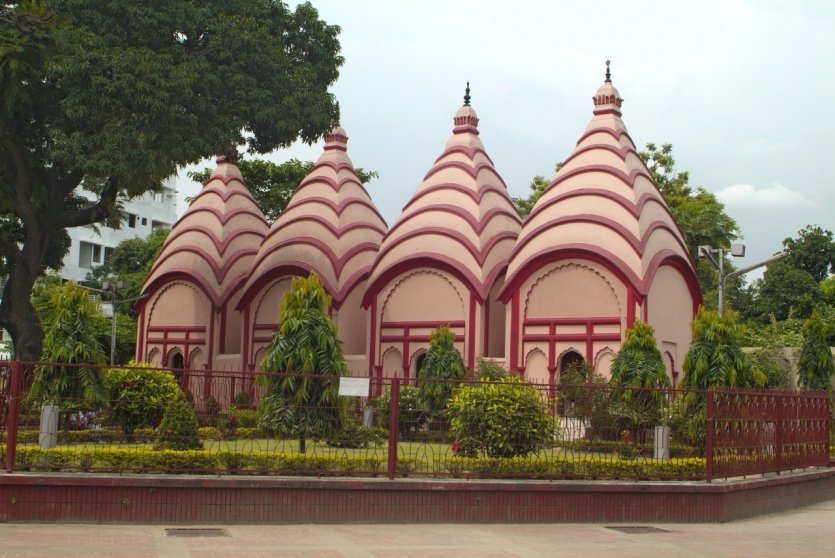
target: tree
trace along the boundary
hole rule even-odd
[[[550,183],[545,177],[537,174],[532,180],[529,186],[531,192],[527,198],[512,198],[513,202],[523,219],[529,215],[537,201],[548,187]],[[560,165],[557,165],[557,170],[559,169]]]
[[[809,273],[815,281],[819,283],[829,278],[830,274],[835,273],[835,240],[833,240],[833,233],[818,226],[808,225],[799,231],[796,239],[786,238],[783,242],[784,249],[787,255],[782,261],[791,266]]]
[[[298,430],[300,451],[305,453],[305,442],[310,435],[324,437],[339,428],[338,377],[348,372],[336,326],[326,312],[331,300],[315,273],[308,277],[295,277],[281,303],[278,327],[262,361],[258,380],[265,388],[265,396],[271,398],[270,408],[279,413],[292,412],[292,421]]]
[[[0,325],[10,332],[20,357],[29,361],[39,358],[44,334],[29,297],[33,284],[47,266],[59,266],[67,247],[66,228],[104,222],[116,226],[121,218],[118,202],[156,188],[181,166],[241,144],[258,154],[302,140],[311,143],[328,131],[338,119],[338,106],[328,88],[337,78],[340,65],[338,27],[325,24],[308,2],[292,10],[276,0],[147,1],[25,0],[0,6],[0,176],[3,187],[0,191],[0,273],[9,275],[0,305]],[[81,185],[97,197],[93,203],[75,193]]]
[[[613,405],[613,413],[619,417],[623,426],[635,429],[646,428],[658,424],[666,399],[660,388],[670,388],[671,384],[660,352],[657,347],[653,327],[637,319],[634,325],[626,330],[623,344],[611,367],[611,385],[622,388],[639,388],[637,389],[625,389],[614,394],[617,399]],[[639,442],[639,436],[634,432],[634,442]]]
[[[30,395],[32,402],[47,402],[67,408],[90,407],[106,401],[106,392],[102,369],[76,365],[103,365],[106,361],[105,351],[96,338],[95,321],[98,310],[90,300],[88,292],[72,282],[67,282],[52,295],[51,303],[55,310],[45,337],[43,360],[48,363],[37,367]]]
[[[818,310],[814,310],[803,327],[803,338],[798,366],[799,374],[799,385],[806,390],[825,390],[830,391],[832,388],[831,379],[835,371],[831,349],[826,341],[825,325]]]
[[[632,328],[626,329],[624,342],[611,367],[611,384],[618,387],[644,388],[648,389],[667,388],[672,387],[662,357],[657,347],[652,326],[637,319]]]
[[[144,427],[157,428],[170,401],[180,395],[180,389],[172,373],[168,371],[154,369],[150,363],[136,363],[131,360],[126,368],[118,368],[110,369],[105,372],[105,382],[110,404],[110,417],[113,422],[121,427],[127,442],[132,442],[135,430]]]
[[[310,161],[300,161],[294,158],[280,164],[276,164],[270,161],[258,159],[243,159],[238,162],[238,166],[250,192],[268,221],[272,222],[286,207],[296,189],[313,167],[314,163]],[[201,171],[188,173],[189,178],[201,183],[207,182],[213,169],[206,168]],[[355,168],[356,173],[363,185],[379,175],[376,171],[366,171],[361,168]]]
[[[683,367],[685,374],[682,383],[684,387],[704,390],[713,387],[752,387],[763,384],[765,379],[760,372],[754,370],[748,358],[738,345],[742,334],[742,327],[737,323],[735,311],[728,311],[721,317],[718,312],[701,307],[691,325],[693,340],[690,348],[684,359]]]
[[[811,274],[802,269],[794,267],[783,261],[778,261],[768,265],[762,278],[755,281],[751,287],[752,295],[752,302],[746,309],[744,316],[761,324],[767,324],[772,318],[782,321],[794,317],[803,319],[809,316],[815,307],[824,303],[825,297],[820,285]]]
[[[445,409],[455,386],[453,382],[463,380],[465,376],[466,370],[461,354],[455,347],[455,333],[447,326],[442,326],[431,332],[429,344],[429,349],[419,371],[419,397],[426,410],[434,412],[436,415]]]
[[[698,245],[710,245],[714,247],[729,247],[730,243],[739,237],[739,228],[735,220],[725,213],[723,204],[711,193],[701,187],[694,188],[689,185],[689,172],[676,170],[672,144],[662,144],[659,149],[654,143],[647,143],[644,150],[639,153],[670,209],[671,213],[681,230],[692,259],[697,260]]]

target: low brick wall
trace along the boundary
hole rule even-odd
[[[706,483],[701,482],[463,481],[287,478],[249,477],[144,476],[13,474],[0,475],[0,522],[77,522],[195,524],[218,523],[501,523],[562,522],[719,522],[797,507],[835,498],[835,468],[752,480]]]

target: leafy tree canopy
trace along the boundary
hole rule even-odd
[[[826,338],[825,326],[819,312],[815,310],[804,325],[803,330],[803,339],[798,366],[800,386],[804,389],[811,390],[824,390],[831,391],[832,387],[831,380],[835,370],[832,353]]]
[[[292,159],[280,164],[260,159],[240,159],[238,166],[250,192],[268,221],[272,222],[286,207],[296,189],[314,166],[314,162]],[[188,175],[191,179],[201,183],[207,182],[213,169],[206,168],[201,171],[191,172]],[[380,175],[375,171],[367,171],[361,168],[355,168],[357,175],[364,185]]]
[[[115,224],[121,219],[117,200],[153,190],[179,167],[241,144],[250,152],[265,153],[298,139],[313,143],[338,121],[338,106],[328,87],[336,81],[341,63],[338,27],[324,23],[310,3],[299,4],[293,11],[277,0],[207,0],[199,3],[183,0],[27,0],[0,5],[0,182],[0,215],[5,223],[0,231],[0,273],[10,274],[0,305],[0,325],[9,331],[22,358],[37,359],[44,336],[28,298],[35,280],[46,266],[55,265],[66,250],[66,228],[108,221]],[[75,193],[81,184],[98,197],[92,203]]]
[[[786,238],[783,242],[784,249],[787,255],[782,261],[791,266],[809,273],[816,282],[822,282],[835,272],[835,240],[833,240],[833,233],[818,226],[808,225],[799,231],[796,238]]]
[[[637,319],[633,327],[626,330],[623,344],[611,367],[611,383],[616,386],[623,387],[650,388],[671,387],[670,379],[666,371],[662,356],[657,346],[652,326]]]
[[[462,356],[455,346],[455,333],[447,326],[441,326],[432,332],[429,340],[430,345],[418,374],[419,378],[419,397],[427,410],[439,412],[445,409],[450,399],[454,387],[453,383],[433,380],[464,380],[466,370]]]

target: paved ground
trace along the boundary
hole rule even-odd
[[[604,556],[608,558],[651,557],[716,557],[795,558],[835,556],[835,499],[824,503],[793,511],[723,524],[655,524],[651,526],[669,531],[640,534],[626,534],[609,529],[603,524],[445,525],[315,525],[227,526],[229,537],[202,537],[186,538],[166,536],[165,526],[138,525],[0,524],[0,557],[41,556],[53,558],[142,557],[262,557],[361,558],[397,557],[503,558],[517,557]]]

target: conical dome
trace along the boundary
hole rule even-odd
[[[504,270],[521,226],[521,220],[507,192],[506,186],[494,167],[478,135],[478,118],[466,95],[465,103],[454,116],[453,135],[385,238],[376,259],[370,280],[366,300],[386,282],[402,271],[415,267],[437,267],[452,272],[467,284],[481,301],[485,300],[496,279]]]
[[[216,308],[222,306],[246,278],[258,248],[268,229],[264,216],[246,187],[236,163],[222,156],[217,158],[217,165],[201,191],[192,201],[188,209],[173,227],[143,286],[142,293],[151,292],[161,283],[171,279],[184,278],[201,286]]]
[[[576,146],[531,212],[523,227],[511,259],[502,297],[506,299],[513,288],[537,262],[558,259],[561,252],[565,257],[584,256],[607,261],[639,295],[646,295],[656,270],[663,263],[679,268],[699,299],[697,284],[682,234],[629,135],[621,118],[622,97],[611,83],[607,72],[607,79],[594,96],[594,115]]]
[[[288,272],[292,274],[315,272],[333,298],[333,305],[338,308],[357,283],[367,277],[387,226],[362,184],[347,153],[347,136],[343,127],[335,127],[327,137],[323,154],[295,192],[287,207],[272,225],[259,250],[245,289],[244,302],[265,281],[279,273]]]

